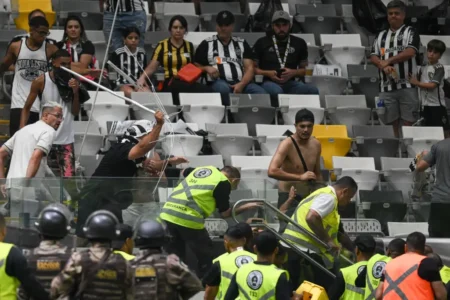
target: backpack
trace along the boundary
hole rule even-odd
[[[353,0],[352,2],[353,14],[359,25],[364,28],[372,34],[376,34],[385,29],[388,28],[387,15],[387,10],[385,5],[382,0]]]
[[[248,29],[250,29],[246,31],[259,32],[266,32],[271,29],[272,17],[275,12],[283,9],[281,2],[281,0],[262,0],[260,5],[258,9],[254,15],[249,18]]]

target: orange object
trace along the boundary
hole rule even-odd
[[[18,12],[18,17],[14,19],[17,29],[21,29],[24,30],[29,31],[28,18],[28,14],[32,11],[36,9],[41,9],[46,14],[46,18],[51,28],[54,23],[55,23],[56,19],[56,14],[52,8],[52,4],[51,0],[13,0],[11,4],[14,10],[15,5]]]
[[[187,82],[191,84],[198,80],[202,74],[202,70],[197,67],[191,63],[190,63],[181,68],[178,72],[178,77],[183,81]]]
[[[418,272],[418,267],[421,261],[426,258],[425,256],[410,252],[409,252],[390,261],[385,268],[385,280],[383,286],[383,300],[392,300],[405,299],[398,294],[397,290],[400,290],[404,294],[406,299],[434,299],[434,295],[431,283],[419,277]],[[388,279],[391,279],[393,283],[390,284]]]

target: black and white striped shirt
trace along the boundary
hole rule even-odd
[[[394,32],[390,29],[380,32],[376,38],[373,45],[371,55],[377,56],[382,60],[386,60],[399,54],[408,48],[413,48],[418,54],[420,45],[420,36],[414,28],[409,26],[404,25]],[[412,88],[412,86],[409,82],[409,74],[417,74],[417,57],[414,57],[406,61],[393,65],[395,69],[398,80],[394,81],[391,77],[386,75],[381,69],[380,72],[380,92],[387,92],[400,89],[408,88]]]
[[[129,50],[124,48],[127,46],[125,46],[116,50],[113,54],[110,60],[115,65],[128,75],[134,80],[137,81],[141,75],[143,71],[147,65],[147,57],[144,49],[138,47],[135,53],[131,55]],[[118,78],[116,82],[119,85],[128,84],[132,84],[124,78],[118,74]]]
[[[106,0],[106,6],[105,11],[111,12],[114,13],[117,5],[117,1],[121,1],[118,8],[118,12],[129,12],[140,11],[144,10],[144,4],[143,0]]]
[[[243,39],[239,37],[232,37],[227,46],[223,44],[216,35],[203,41],[197,48],[194,61],[204,66],[212,66],[218,69],[221,79],[231,83],[236,83],[241,81],[244,73],[243,67],[245,59],[253,60],[252,51],[248,43]]]

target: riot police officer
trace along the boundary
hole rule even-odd
[[[135,239],[135,246],[141,250],[132,263],[134,271],[134,300],[149,299],[158,299],[162,300],[169,299],[179,299],[179,297],[186,300],[192,297],[203,289],[200,281],[175,254],[165,255],[162,250],[168,239],[163,225],[155,221],[150,220],[141,222],[137,228]]]
[[[132,271],[130,265],[121,255],[113,253],[111,247],[111,242],[121,233],[116,229],[119,222],[116,216],[111,212],[104,210],[99,210],[92,213],[87,219],[83,228],[84,234],[91,244],[91,246],[88,250],[73,253],[63,270],[58,276],[54,278],[51,284],[51,295],[52,299],[67,296],[83,299],[102,299],[115,300],[132,299]]]
[[[24,250],[23,252],[28,261],[29,267],[43,287],[49,292],[51,281],[63,268],[72,253],[72,249],[59,243],[68,233],[70,229],[71,214],[67,207],[60,204],[50,204],[42,210],[35,224],[41,236],[42,240],[37,248],[30,250]],[[30,299],[29,295],[20,287],[18,295],[18,299]]]

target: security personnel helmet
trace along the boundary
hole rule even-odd
[[[140,223],[137,227],[135,238],[135,246],[139,248],[160,248],[164,246],[168,240],[168,235],[166,234],[166,230],[164,226],[160,223],[156,221],[152,220],[147,220]]]
[[[58,239],[63,239],[68,233],[70,229],[70,223],[72,219],[72,215],[67,207],[61,204],[50,204],[43,209],[39,215],[35,225],[42,236]]]
[[[85,237],[88,239],[115,240],[120,234],[120,231],[116,228],[119,223],[118,218],[114,214],[109,211],[105,210],[99,210],[92,213],[88,218],[85,223],[83,230]]]

